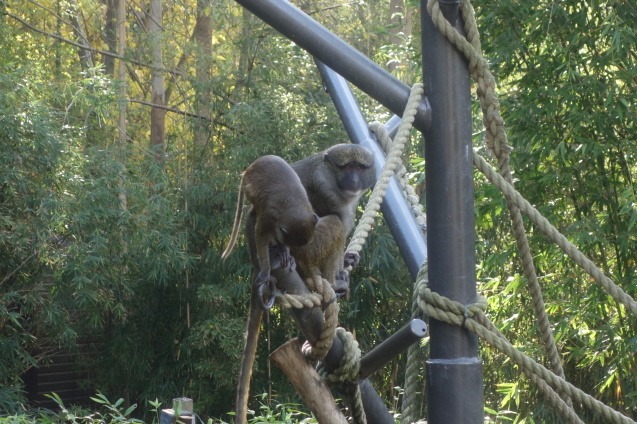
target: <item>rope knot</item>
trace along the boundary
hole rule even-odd
[[[336,329],[336,335],[343,344],[343,355],[338,368],[330,371],[326,369],[323,363],[319,364],[317,371],[328,383],[338,386],[344,393],[349,403],[353,419],[356,424],[366,424],[366,417],[363,409],[359,386],[358,382],[359,378],[361,352],[355,339],[352,333],[340,327]]]
[[[470,304],[464,304],[447,298],[433,291],[429,288],[427,278],[419,276],[419,280],[417,281],[416,292],[418,305],[425,314],[435,319],[466,328],[468,318],[473,318],[477,315],[483,314],[486,310],[488,305],[486,300],[483,296],[479,295],[475,302]]]
[[[338,316],[340,307],[336,301],[336,295],[330,283],[319,275],[308,278],[305,282],[311,293],[296,295],[284,293],[276,297],[277,304],[281,307],[286,308],[297,308],[295,309],[322,307],[324,315],[324,321],[322,331],[318,341],[312,346],[307,340],[302,347],[302,352],[311,360],[320,360],[325,357],[333,342],[335,330],[338,323]]]

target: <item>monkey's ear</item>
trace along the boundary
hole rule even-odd
[[[324,159],[324,163],[328,163],[333,166],[337,168],[341,168],[340,167],[336,161],[335,163],[334,157],[329,154],[331,153],[328,152],[326,153],[325,153],[323,157]]]

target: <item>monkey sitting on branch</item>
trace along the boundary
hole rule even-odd
[[[272,250],[272,259],[278,278],[308,278],[318,273],[330,283],[338,294],[343,295],[347,292],[349,282],[343,280],[343,268],[358,263],[358,255],[345,254],[344,250],[346,238],[353,229],[356,211],[360,197],[374,184],[376,179],[373,153],[362,146],[347,144],[338,144],[326,150],[292,163],[291,167],[298,175],[314,210],[320,218],[308,243],[301,246],[291,246],[291,253],[297,269],[279,260],[280,252]],[[260,323],[263,312],[255,303],[255,294],[253,290],[246,332],[246,337],[238,383],[235,410],[235,424],[243,424],[247,422],[247,408],[251,375],[256,352]],[[255,271],[260,268],[260,262],[255,231],[258,219],[255,210],[251,210],[246,221],[246,236],[251,258]]]
[[[274,302],[276,287],[270,276],[270,247],[274,246],[280,256],[282,267],[290,266],[292,259],[289,252],[290,247],[304,245],[310,240],[319,218],[314,212],[299,178],[287,162],[275,155],[268,155],[256,159],[244,172],[241,180],[233,229],[229,243],[221,257],[226,260],[235,245],[241,221],[244,195],[252,205],[255,217],[254,234],[254,242],[259,272],[252,285],[258,288],[258,301],[264,309],[269,309]],[[263,303],[263,288],[267,283],[270,290],[270,301]]]
[[[356,212],[360,198],[376,182],[376,171],[373,152],[362,146],[351,144],[337,144],[323,151],[291,164],[291,166],[299,176],[314,210],[320,218],[310,242],[305,245],[292,248],[291,253],[295,258],[299,275],[305,280],[317,273],[330,282],[338,296],[345,296],[350,288],[344,268],[357,265],[359,260],[358,253],[344,252],[346,238],[354,228]]]

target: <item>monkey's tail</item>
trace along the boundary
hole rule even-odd
[[[256,299],[259,294],[257,288],[253,286],[251,294],[251,299],[248,320],[246,328],[246,337],[237,387],[235,406],[235,424],[246,424],[247,420],[248,404],[251,378],[257,349],[260,327],[263,315],[263,310]]]
[[[239,188],[237,206],[233,228],[230,240],[228,245],[220,257],[224,260],[229,256],[232,251],[237,239],[238,234],[242,216],[243,206],[243,200],[244,196],[243,189],[243,178]]]

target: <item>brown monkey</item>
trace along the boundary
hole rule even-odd
[[[263,310],[271,307],[274,301],[275,287],[270,285],[270,300],[266,305],[263,301],[262,291],[265,283],[272,283],[270,256],[271,246],[283,267],[294,267],[288,249],[292,246],[301,245],[309,241],[319,217],[314,213],[298,176],[284,160],[277,156],[269,155],[257,159],[244,172],[240,185],[234,224],[230,241],[222,256],[223,260],[231,253],[237,238],[242,215],[244,195],[252,205],[249,215],[249,228],[246,234],[254,267],[258,272],[252,284],[250,308],[247,324],[246,340],[240,373],[237,397],[237,423],[246,423],[246,418],[249,384]]]
[[[376,175],[373,153],[362,146],[350,144],[340,144],[291,164],[292,168],[299,176],[314,209],[320,218],[312,238],[306,245],[293,248],[290,253],[295,258],[299,275],[304,279],[318,271],[325,278],[334,285],[344,266],[357,265],[359,255],[353,254],[343,255],[345,239],[354,227],[356,210],[360,197],[375,183]],[[342,287],[334,287],[338,294],[347,289]]]
[[[263,285],[270,282],[270,258],[269,247],[272,245],[280,247],[282,264],[286,267],[290,259],[288,248],[292,246],[299,246],[308,242],[313,232],[318,219],[314,212],[299,178],[287,162],[277,156],[270,155],[257,158],[244,172],[240,184],[234,224],[230,241],[221,258],[227,258],[235,245],[241,221],[244,195],[252,205],[255,214],[254,241],[259,270],[258,276],[253,283],[261,293]],[[271,292],[271,300],[266,308],[271,307],[274,300],[274,291],[272,287]],[[258,298],[262,302],[262,295]]]
[[[302,247],[291,247],[291,253],[300,277],[306,278],[318,272],[332,284],[343,267],[344,258],[343,254],[345,239],[354,226],[356,208],[361,195],[375,183],[375,170],[373,153],[362,146],[346,144],[340,144],[291,164],[292,169],[297,173],[315,211],[320,218],[308,243]],[[263,311],[255,302],[255,292],[253,287],[246,336],[246,342],[243,354],[236,399],[235,420],[236,424],[245,424],[250,382],[257,345],[260,323]],[[246,225],[246,236],[254,269],[258,269],[259,264],[254,233],[256,218],[254,211],[250,211]],[[273,268],[279,268],[275,262],[281,262],[280,268],[284,268],[283,275],[294,270],[290,262],[286,268],[279,251],[273,251]]]

